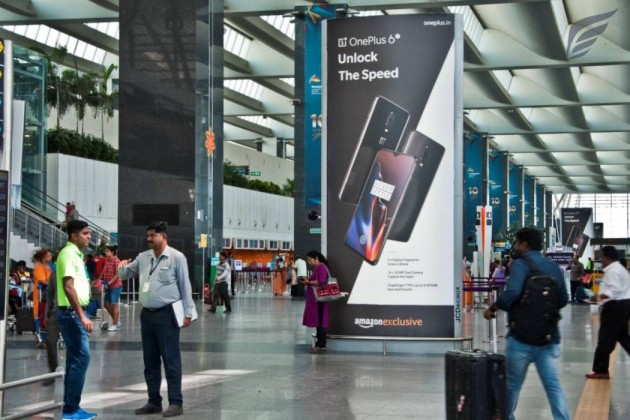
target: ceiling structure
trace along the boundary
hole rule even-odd
[[[624,22],[630,21],[630,0],[475,0],[469,1],[429,0],[347,0],[351,13],[363,14],[462,13],[464,18],[465,40],[464,92],[465,130],[487,133],[494,149],[509,151],[513,162],[524,166],[527,172],[555,193],[593,193],[630,192],[630,31]],[[296,6],[305,6],[311,2],[293,0],[225,0],[226,40],[225,65],[225,139],[251,145],[262,137],[293,139],[293,80],[294,30],[290,15]],[[43,36],[28,37],[15,29],[38,22],[49,34],[58,34],[56,40],[77,39],[71,53],[80,57],[79,65],[88,71],[117,62],[118,48],[117,33],[103,22],[118,22],[118,0],[0,0],[0,36],[22,45],[47,44]]]

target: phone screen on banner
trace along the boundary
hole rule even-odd
[[[346,245],[356,252],[368,262],[374,265],[378,262],[396,213],[416,164],[414,156],[399,154],[385,149],[377,153],[347,232],[345,240]]]

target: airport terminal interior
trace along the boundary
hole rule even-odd
[[[543,233],[543,253],[559,265],[570,290],[568,265],[575,255],[586,267],[583,289],[590,298],[603,280],[602,248],[613,245],[625,264],[630,257],[630,0],[350,0],[338,3],[291,0],[52,0],[0,0],[0,234],[0,255],[6,255],[1,330],[0,418],[61,418],[63,377],[38,379],[2,390],[1,385],[49,374],[44,328],[23,332],[8,303],[17,295],[23,309],[34,306],[30,276],[17,287],[9,274],[22,259],[31,273],[34,253],[42,247],[57,253],[66,243],[68,221],[76,218],[87,222],[93,235],[85,252],[101,271],[105,246],[117,244],[120,258],[133,258],[146,249],[145,226],[158,219],[169,222],[169,245],[186,255],[197,319],[181,332],[183,419],[447,419],[446,351],[468,349],[505,354],[509,329],[505,311],[489,322],[483,316],[510,279],[492,274],[514,259],[515,230],[533,226]],[[123,281],[119,328],[109,331],[113,323],[92,286],[90,361],[80,407],[105,419],[162,418],[161,414],[137,416],[133,412],[147,402],[141,334],[141,280]],[[572,419],[630,419],[630,357],[619,345],[611,356],[610,380],[587,379],[598,339],[601,306],[583,299],[561,309],[559,375]],[[331,302],[328,349],[317,352],[315,329],[303,326],[306,298],[286,265],[313,250],[323,251],[345,297]],[[554,418],[534,365],[530,365],[514,417],[529,420]],[[213,287],[220,252],[230,252],[235,284],[229,312],[223,304],[211,313],[204,287]],[[363,218],[385,223],[374,239],[353,231]],[[380,112],[385,108],[384,131],[366,146]],[[383,180],[406,165],[407,158],[408,172],[390,185]],[[62,338],[57,344],[60,367],[65,367],[66,348]],[[381,39],[370,34],[381,29],[398,33]],[[433,57],[417,57],[413,51],[428,51]]]

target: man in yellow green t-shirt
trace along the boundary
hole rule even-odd
[[[85,314],[90,297],[90,283],[84,261],[84,255],[80,250],[88,246],[91,236],[90,230],[86,222],[78,220],[70,220],[67,226],[68,242],[58,255],[56,271],[57,279],[57,301],[56,318],[66,346],[66,374],[64,382],[64,397],[63,420],[90,420],[96,417],[96,413],[89,413],[80,408],[81,396],[90,359],[88,333],[92,331],[93,324]]]

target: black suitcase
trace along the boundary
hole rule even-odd
[[[454,350],[446,353],[445,381],[446,385],[446,416],[448,420],[500,420],[507,419],[506,380],[506,364],[504,355],[479,351],[462,351]]]
[[[19,335],[23,332],[31,332],[35,333],[36,329],[34,317],[32,308],[23,307],[18,310],[16,317],[16,330]]]
[[[295,285],[291,285],[290,292],[291,297],[298,297],[303,298],[304,296],[304,290],[305,286],[300,283]]]

